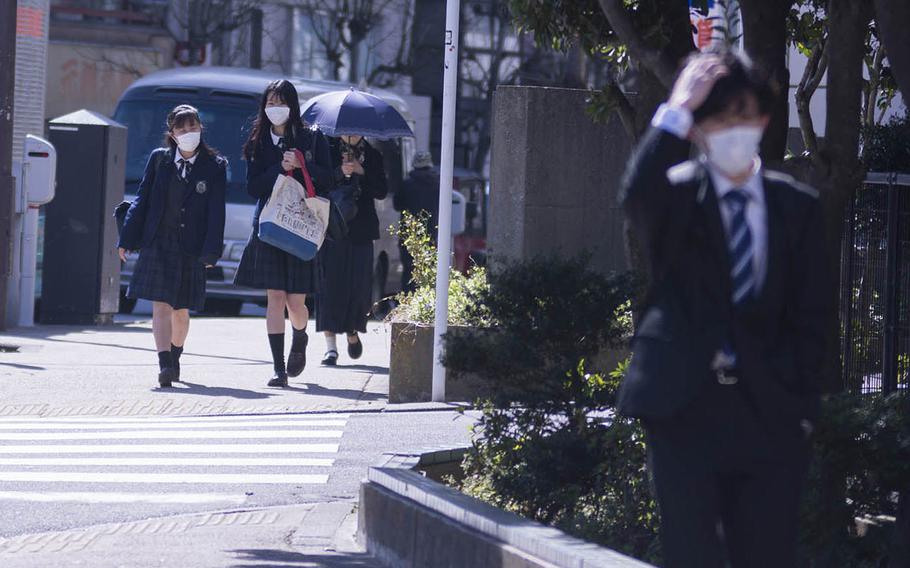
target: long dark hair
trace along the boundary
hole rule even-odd
[[[198,109],[188,104],[181,104],[168,113],[166,120],[166,130],[164,134],[164,143],[174,154],[177,150],[177,144],[171,135],[174,129],[193,123],[199,124],[202,129],[199,146],[196,153],[213,157],[218,155],[217,150],[207,145],[204,135],[204,127],[200,118]]]
[[[289,107],[289,118],[285,128],[285,141],[289,147],[295,146],[297,140],[305,128],[301,116],[299,99],[296,87],[289,81],[285,79],[279,79],[269,84],[262,95],[258,114],[254,122],[248,139],[243,149],[245,159],[250,160],[259,152],[263,145],[272,144],[269,140],[271,124],[265,112],[267,101],[273,93],[285,104]]]

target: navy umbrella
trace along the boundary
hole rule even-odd
[[[302,112],[303,119],[309,124],[318,126],[327,136],[335,137],[349,135],[358,135],[381,139],[388,139],[402,137],[413,137],[414,134],[402,115],[393,107],[377,96],[351,88],[350,90],[334,91],[311,98],[304,104]]]

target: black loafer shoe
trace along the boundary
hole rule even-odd
[[[327,351],[322,360],[321,363],[324,366],[336,366],[338,358],[338,352],[334,350]]]
[[[298,352],[300,353],[291,352],[288,357],[287,364],[287,375],[290,377],[298,377],[303,371],[306,364],[306,357],[305,352]]]
[[[271,380],[267,383],[268,386],[273,387],[288,387],[288,375],[285,373],[276,373]]]
[[[158,380],[160,387],[171,387],[173,382],[177,380],[177,373],[175,369],[171,367],[160,370]]]
[[[360,358],[363,352],[363,346],[358,335],[356,343],[348,343],[348,354],[350,358],[355,360]]]

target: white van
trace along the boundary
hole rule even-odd
[[[136,81],[123,93],[113,118],[128,127],[128,142],[125,189],[128,200],[135,195],[150,152],[163,143],[166,115],[176,105],[184,103],[198,107],[206,130],[205,141],[229,159],[224,255],[216,268],[207,271],[207,311],[229,315],[238,314],[244,301],[265,303],[265,291],[234,287],[232,283],[235,272],[251,230],[255,203],[245,190],[246,166],[241,150],[258,110],[259,98],[269,83],[284,76],[278,74],[245,68],[189,67],[155,72]],[[398,141],[372,141],[384,156],[390,191],[389,198],[376,202],[380,223],[380,240],[376,242],[374,268],[374,302],[400,290],[401,270],[397,240],[387,229],[399,219],[392,207],[392,197],[409,168],[415,149],[414,140],[406,138]],[[285,77],[296,85],[301,103],[318,94],[349,88],[350,84]],[[414,129],[414,121],[404,100],[394,93],[376,89],[370,91],[385,100],[400,112]],[[133,259],[121,271],[121,312],[131,312],[135,303],[124,296],[132,271]]]

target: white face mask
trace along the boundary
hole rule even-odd
[[[273,106],[271,107],[266,107],[265,112],[269,120],[273,125],[280,126],[288,122],[290,110],[288,106]]]
[[[189,153],[195,152],[200,143],[201,136],[201,132],[188,132],[175,137],[179,149],[184,152]]]
[[[737,126],[710,133],[704,134],[705,148],[708,159],[712,165],[725,174],[732,176],[740,175],[748,170],[752,165],[758,153],[759,147],[763,134],[763,128],[756,126]]]

